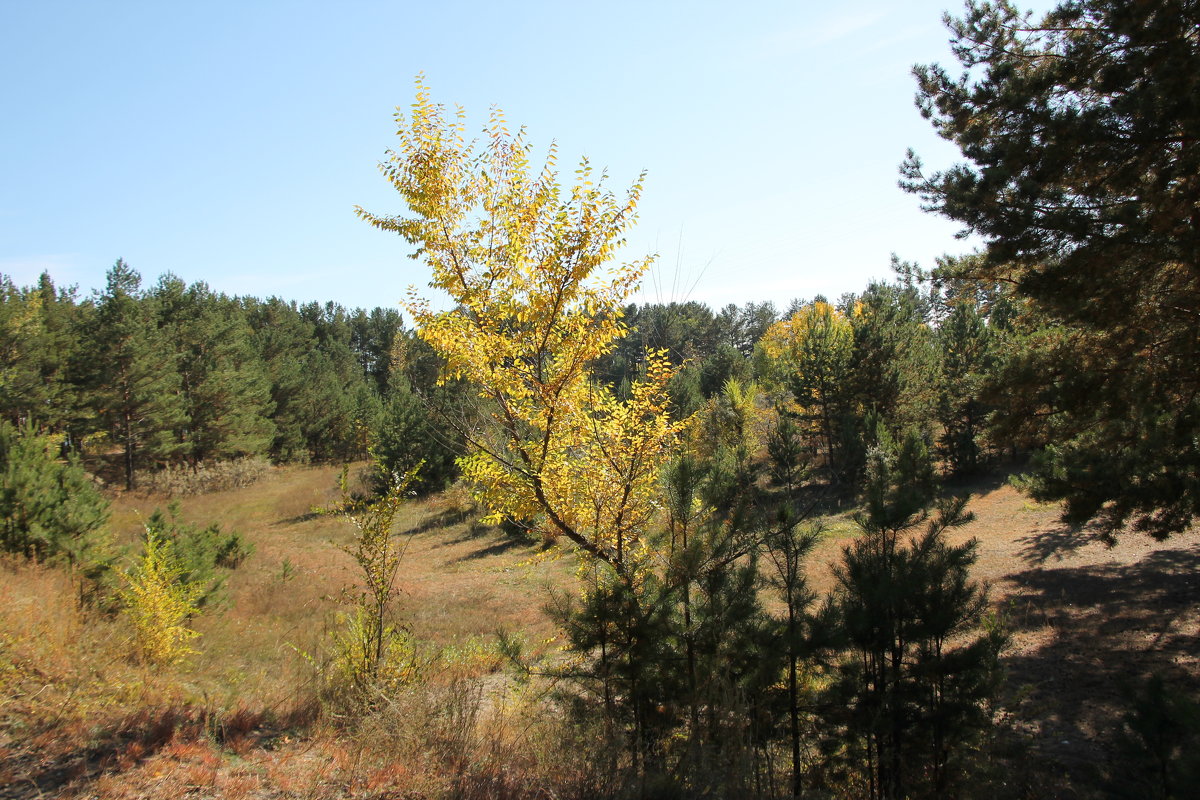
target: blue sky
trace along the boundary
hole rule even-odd
[[[102,284],[105,270],[121,256],[150,281],[166,270],[229,293],[341,302],[348,306],[395,305],[409,284],[424,285],[428,275],[403,242],[354,218],[355,204],[381,214],[404,210],[375,167],[394,137],[393,108],[411,103],[414,76],[422,71],[437,101],[465,106],[478,127],[496,104],[539,145],[556,139],[564,167],[583,155],[607,169],[617,189],[648,170],[638,229],[629,239],[632,253],[658,252],[659,263],[644,289],[644,300],[698,300],[717,305],[859,291],[871,277],[888,277],[889,253],[930,266],[938,254],[969,250],[950,223],[919,211],[919,201],[896,188],[897,166],[911,145],[933,166],[951,164],[956,154],[914,110],[913,62],[950,61],[941,15],[947,2],[817,4],[806,2],[605,2],[73,3],[8,1],[0,10],[0,103],[0,271],[27,285],[43,270],[85,292]]]

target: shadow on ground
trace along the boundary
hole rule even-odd
[[[1055,527],[1039,530],[1016,539],[1022,546],[1020,557],[1027,565],[1034,566],[1042,565],[1051,560],[1060,561],[1090,545],[1108,543],[1098,527],[1082,526],[1074,526],[1059,522]]]
[[[419,535],[443,529],[468,522],[474,514],[470,510],[447,508],[437,513],[427,516],[417,525],[404,529],[397,534],[401,537]]]
[[[29,800],[66,795],[96,796],[89,788],[102,776],[129,772],[177,741],[206,741],[216,747],[240,750],[247,746],[268,747],[285,731],[295,731],[312,723],[315,718],[315,706],[299,707],[281,716],[241,708],[221,714],[197,707],[175,706],[142,709],[126,716],[92,726],[84,743],[66,731],[45,730],[38,738],[39,746],[5,752],[7,773],[13,778],[5,785],[0,785],[0,800]]]
[[[1054,548],[1074,547],[1076,532],[1054,530],[1045,543],[1030,542],[1036,567],[1006,576],[1016,590],[1007,610],[1015,645],[1005,660],[1011,704],[1015,705],[1015,722],[1026,725],[1037,749],[1083,783],[1095,785],[1112,766],[1114,744],[1133,684],[1157,672],[1175,687],[1194,694],[1200,687],[1196,677],[1200,648],[1200,545],[1153,551],[1135,563],[1058,566],[1043,563]]]
[[[482,547],[455,559],[450,563],[462,563],[505,554],[516,549],[527,549],[531,546],[529,541],[515,538],[507,538],[488,546]]]

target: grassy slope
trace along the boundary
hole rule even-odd
[[[313,506],[333,502],[336,469],[285,468],[253,487],[183,500],[184,518],[240,530],[257,551],[229,580],[230,607],[199,619],[201,654],[174,672],[145,673],[126,659],[127,633],[118,621],[80,617],[72,604],[70,583],[58,572],[10,563],[0,566],[0,689],[0,765],[0,797],[22,797],[71,789],[113,798],[191,789],[226,796],[319,796],[357,790],[358,782],[414,780],[410,773],[379,778],[396,764],[375,765],[367,772],[336,737],[298,742],[227,734],[287,726],[278,719],[301,698],[309,671],[296,650],[314,653],[337,608],[336,595],[355,581],[352,561],[336,547],[350,537],[348,522],[311,513]],[[1059,526],[1054,508],[1034,505],[1003,484],[972,486],[976,521],[953,535],[980,540],[976,575],[991,584],[992,598],[1012,629],[1008,712],[1023,747],[1060,764],[1069,779],[1090,784],[1103,762],[1098,741],[1109,736],[1119,713],[1122,681],[1153,669],[1167,672],[1195,688],[1199,670],[1200,533],[1192,532],[1160,544],[1131,534],[1113,549]],[[541,608],[550,585],[572,587],[570,559],[531,564],[539,549],[473,524],[463,509],[444,497],[407,507],[399,525],[413,537],[401,568],[401,617],[417,637],[448,646],[491,635],[499,627],[523,632],[535,646],[554,634]],[[126,495],[114,502],[113,527],[127,541],[162,498]],[[830,586],[828,567],[852,534],[852,527],[836,524],[813,558],[813,577],[820,588]],[[199,709],[192,726],[210,732],[208,739],[146,735],[179,709]],[[263,723],[275,711],[275,725]]]
[[[306,469],[289,466],[253,487],[183,499],[181,516],[197,523],[219,522],[224,530],[238,530],[255,546],[255,553],[228,579],[229,609],[199,618],[203,655],[190,664],[194,671],[224,685],[244,695],[248,686],[271,696],[281,665],[290,660],[295,648],[314,653],[325,626],[333,624],[343,590],[353,591],[359,578],[356,565],[339,547],[349,542],[354,530],[348,520],[314,513],[314,508],[332,505],[337,499],[338,469],[328,467]],[[399,572],[400,600],[396,618],[418,638],[444,646],[463,644],[475,637],[491,637],[499,629],[525,632],[530,640],[547,638],[554,632],[542,611],[548,585],[570,578],[568,559],[537,565],[529,563],[539,552],[531,545],[475,523],[465,504],[459,507],[443,496],[407,504],[397,519],[398,534],[409,541]],[[128,538],[136,537],[139,521],[164,502],[162,498],[132,495],[120,497],[114,505],[114,525]]]

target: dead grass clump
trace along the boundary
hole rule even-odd
[[[308,658],[321,699],[321,732],[314,730],[309,746],[326,761],[325,788],[313,795],[460,799],[580,797],[605,796],[592,790],[604,783],[603,757],[598,758],[595,737],[578,729],[529,690],[518,686],[499,671],[502,661],[495,643],[473,636],[453,645],[439,646],[427,641],[410,641],[409,660],[420,665],[403,681],[388,680],[383,674],[366,695],[347,684],[336,666],[336,652],[321,653],[326,662]],[[299,778],[294,772],[280,777],[290,784]]]
[[[472,496],[470,491],[463,481],[458,480],[439,495],[432,497],[433,507],[437,510],[450,512],[457,517],[459,521],[465,520],[479,515],[481,510],[478,504]]]
[[[413,687],[390,698],[341,737],[352,749],[342,757],[340,775],[350,792],[366,790],[373,796],[429,798],[539,800],[545,798],[607,796],[603,754],[598,754],[595,740],[546,708],[545,699],[514,688],[502,678],[481,676]]]
[[[239,459],[203,463],[195,466],[183,465],[173,465],[147,474],[139,479],[139,484],[150,492],[175,497],[188,496],[248,487],[257,482],[270,472],[272,468],[268,460],[261,457],[244,457]]]
[[[28,796],[87,797],[114,797],[179,796],[193,789],[208,787],[220,790],[217,796],[236,796],[235,788],[246,779],[245,763],[262,757],[277,740],[289,741],[298,730],[286,727],[300,720],[311,722],[313,716],[299,709],[285,716],[244,707],[223,710],[182,702],[166,705],[143,705],[121,716],[110,708],[108,717],[92,719],[88,724],[63,725],[26,740],[18,747],[6,748],[9,764],[5,779],[23,784],[34,791]]]

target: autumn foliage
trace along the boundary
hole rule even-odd
[[[552,537],[564,536],[586,553],[623,573],[645,558],[645,533],[657,510],[658,476],[681,424],[668,420],[666,387],[672,371],[663,353],[648,353],[642,376],[623,403],[592,379],[590,365],[625,333],[621,309],[651,262],[645,259],[603,271],[623,243],[623,233],[634,223],[641,177],[621,196],[607,189],[586,160],[581,162],[569,189],[561,186],[553,145],[540,168],[532,165],[523,129],[511,134],[500,111],[493,111],[483,142],[465,138],[465,111],[449,116],[421,84],[409,115],[397,114],[399,144],[380,168],[412,210],[412,217],[381,216],[358,210],[374,226],[403,235],[432,270],[431,287],[448,293],[454,309],[438,312],[412,291],[406,304],[423,338],[446,360],[442,378],[465,378],[477,388],[483,415],[493,423],[466,431],[470,451],[460,464],[495,522],[502,518],[530,522]]]

